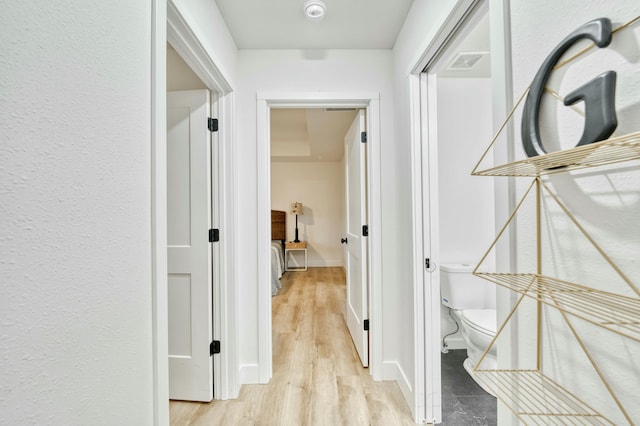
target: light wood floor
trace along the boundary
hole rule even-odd
[[[414,425],[410,412],[396,382],[374,382],[366,369],[361,366],[343,318],[345,302],[345,277],[341,268],[311,268],[306,272],[287,272],[282,279],[283,289],[278,296],[273,297],[273,378],[268,385],[243,385],[238,399],[204,404],[172,401],[170,405],[171,425],[315,425]]]

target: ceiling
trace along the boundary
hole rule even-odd
[[[238,49],[392,49],[413,0],[323,0],[328,8],[323,21],[315,22],[307,20],[303,13],[303,6],[306,0],[215,0]],[[355,111],[326,111],[322,108],[302,109],[271,109],[271,149],[273,161],[340,161],[343,155],[343,139],[355,115]],[[454,55],[447,59],[445,69],[438,73],[438,77],[450,77],[466,78],[489,77],[489,21],[485,19],[455,47],[455,52],[484,52],[474,65],[466,70],[450,70],[449,64],[455,59]]]
[[[215,0],[238,49],[392,49],[413,0],[323,0],[327,7],[326,17],[318,23],[307,20],[303,13],[304,0]]]
[[[357,112],[355,109],[345,110],[335,110],[320,108],[309,108],[305,109],[291,108],[282,109],[272,108],[270,112],[271,146],[271,157],[274,162],[305,162],[309,161],[328,162],[337,162],[342,159],[344,148],[344,138]]]

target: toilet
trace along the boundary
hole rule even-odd
[[[495,286],[491,283],[473,275],[474,266],[470,264],[460,263],[456,264],[444,264],[440,265],[441,297],[442,304],[452,309],[453,313],[461,327],[464,340],[467,347],[467,357],[464,362],[464,368],[477,383],[488,391],[476,378],[473,369],[495,336],[497,327]],[[489,351],[479,367],[483,369],[497,369],[496,349],[495,344]]]

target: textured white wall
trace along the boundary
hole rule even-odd
[[[636,254],[640,251],[640,230],[637,219],[640,213],[639,185],[640,171],[637,163],[627,163],[599,169],[554,175],[546,180],[579,221],[637,286],[640,281],[640,270]],[[548,53],[570,32],[587,21],[600,17],[609,17],[616,27],[640,14],[640,3],[634,0],[592,1],[587,9],[580,0],[542,0],[534,2],[511,1],[511,27],[513,47],[513,73],[514,97],[519,97]],[[619,134],[640,130],[640,76],[638,65],[640,54],[640,29],[636,26],[615,37],[610,48],[593,50],[591,54],[556,74],[549,86],[563,95],[604,71],[611,69],[618,72],[616,99],[619,122]],[[543,273],[594,287],[636,297],[547,196],[543,204]],[[545,309],[543,369],[567,388],[577,394],[602,413],[607,415],[614,424],[627,424],[559,315],[552,309]],[[626,406],[632,419],[640,419],[640,409],[637,405],[640,344],[626,341],[600,329],[575,320],[575,324],[612,387]],[[582,130],[583,119],[552,100],[545,104],[541,126],[544,130],[543,136],[550,146],[566,148],[573,146]],[[525,272],[533,267],[535,233],[532,208],[525,208],[518,216],[518,269]],[[521,367],[530,366],[533,352],[527,344],[528,330],[520,330],[520,346],[517,350]],[[523,156],[518,136],[516,156]],[[519,179],[519,190],[528,183],[528,179]],[[526,315],[518,321],[521,325],[529,321]]]
[[[151,2],[106,3],[92,2],[67,2],[3,3],[0,18],[0,93],[1,140],[0,145],[0,328],[0,424],[152,424],[153,418],[150,204]]]
[[[383,268],[385,291],[393,293],[396,286],[395,245],[394,193],[395,189],[393,122],[393,99],[390,51],[331,50],[327,51],[271,50],[262,51],[240,50],[238,56],[236,104],[237,108],[236,152],[243,154],[237,157],[236,188],[239,226],[237,240],[241,242],[242,266],[237,269],[237,292],[242,295],[242,314],[239,318],[239,346],[242,375],[246,381],[256,376],[250,373],[258,364],[257,341],[258,312],[257,301],[257,252],[246,249],[256,246],[257,224],[255,219],[257,214],[256,135],[256,93],[261,92],[380,92],[382,157],[382,199],[385,207],[382,212]],[[386,318],[394,318],[395,312],[384,312],[386,326]],[[387,304],[385,296],[385,308],[398,309],[394,303]],[[396,348],[385,343],[385,350],[395,352]]]
[[[308,242],[308,264],[315,267],[342,266],[343,246],[340,242],[340,238],[344,236],[343,232],[344,208],[344,169],[341,162],[271,162],[271,209],[289,211],[291,203],[295,201],[302,202],[304,207],[304,215],[298,217],[299,240]],[[292,241],[295,236],[295,216],[287,213],[287,233],[288,241]]]

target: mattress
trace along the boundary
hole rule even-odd
[[[279,241],[272,241],[271,246],[271,289],[272,295],[277,295],[281,288],[280,278],[281,278],[284,272],[284,254],[283,249],[282,242],[278,240]]]

